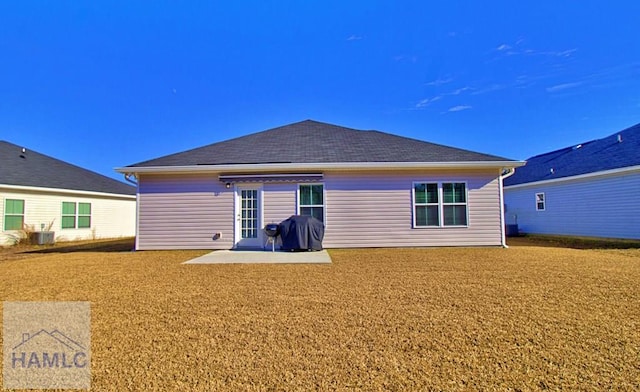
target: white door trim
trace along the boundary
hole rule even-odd
[[[263,220],[263,187],[261,183],[235,184],[234,191],[235,194],[234,199],[234,248],[262,248],[264,245]],[[243,231],[242,228],[242,211],[241,194],[242,190],[257,190],[257,213],[256,238],[242,238]]]

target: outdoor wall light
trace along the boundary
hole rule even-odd
[[[230,189],[231,185],[231,183],[227,182],[225,185],[226,189]]]

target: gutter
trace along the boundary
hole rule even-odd
[[[93,191],[75,190],[71,189],[57,188],[26,186],[4,184],[0,184],[0,189],[7,189],[11,191],[18,191],[40,193],[46,193],[69,194],[90,197],[102,197],[126,199],[136,199],[135,195],[117,193],[113,193]]]
[[[124,180],[136,186],[137,187],[138,185],[137,178],[135,174],[136,173],[132,173],[126,172],[128,173],[124,173]],[[131,179],[132,176],[136,179],[134,180]]]
[[[506,241],[506,230],[505,223],[506,225],[504,206],[504,189],[503,183],[505,179],[515,174],[515,168],[505,168],[506,173],[500,175],[499,193],[500,205],[500,218],[501,236],[501,240],[503,248],[508,248]]]
[[[263,172],[286,171],[317,170],[373,170],[424,169],[449,169],[472,168],[494,168],[517,167],[524,166],[525,161],[471,161],[467,162],[349,162],[325,163],[274,163],[199,165],[167,166],[145,166],[139,167],[133,166],[116,168],[116,171],[125,174],[150,173],[168,173],[219,172],[231,173],[236,172]]]
[[[567,176],[552,179],[540,180],[512,185],[505,187],[508,189],[516,189],[546,185],[565,182],[585,180],[601,177],[624,175],[638,171],[640,171],[640,165],[636,165],[634,166],[629,166],[620,168],[601,171],[582,174],[579,175]]]

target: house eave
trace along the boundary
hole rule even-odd
[[[271,172],[280,171],[329,170],[361,171],[368,170],[389,170],[393,171],[400,170],[425,169],[469,169],[492,168],[511,168],[523,166],[526,162],[522,161],[470,161],[468,162],[366,162],[308,163],[282,163],[248,164],[200,165],[174,166],[119,167],[116,171],[125,174],[142,174],[146,173],[163,174],[179,174],[199,172],[224,172],[228,173],[241,172]]]
[[[95,191],[77,190],[58,188],[27,186],[4,184],[0,184],[0,189],[4,189],[12,191],[21,192],[19,191],[28,192],[66,194],[90,197],[99,197],[118,198],[136,200],[136,195],[132,195],[117,193],[99,192]]]
[[[505,190],[519,189],[522,188],[533,187],[556,184],[567,182],[592,179],[600,177],[618,176],[619,175],[629,174],[635,172],[640,172],[640,165],[632,166],[583,174],[552,179],[536,181],[507,186],[503,186]]]

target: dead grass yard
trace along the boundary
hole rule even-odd
[[[640,250],[584,250],[520,245],[508,249],[480,248],[331,250],[333,265],[181,265],[183,261],[201,255],[202,251],[161,251],[128,252],[117,246],[64,253],[34,253],[0,257],[0,300],[5,301],[91,301],[92,323],[92,390],[394,390],[640,390]]]

